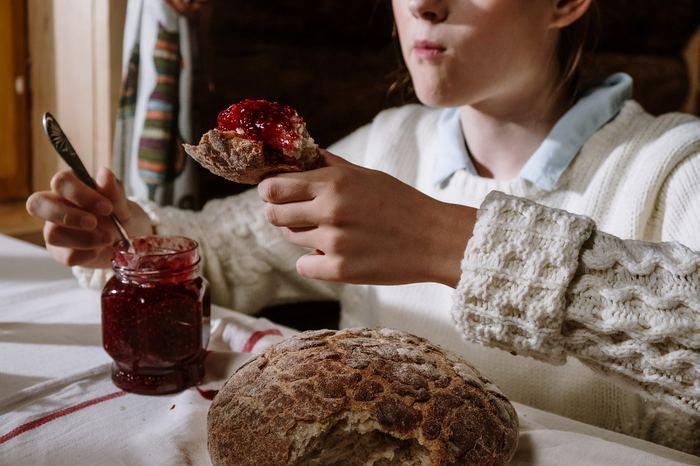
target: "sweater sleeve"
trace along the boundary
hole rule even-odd
[[[691,414],[700,415],[700,255],[678,243],[652,243],[621,239],[595,230],[591,219],[496,192],[488,195],[481,207],[473,235],[468,244],[462,264],[462,275],[457,287],[452,316],[467,339],[561,365],[570,354],[596,370],[630,383],[647,394],[672,404]]]
[[[156,233],[160,235],[183,235],[198,241],[202,258],[202,269],[211,286],[213,302],[244,312],[253,312],[272,304],[320,299],[338,299],[342,285],[303,278],[296,273],[296,260],[307,250],[285,242],[278,228],[271,226],[265,219],[263,205],[254,189],[240,195],[209,201],[201,212],[187,211],[169,207],[160,207],[148,201],[137,200],[152,220]],[[329,149],[353,163],[363,164],[371,125],[365,125],[332,145]],[[73,273],[83,287],[102,288],[112,274],[110,270],[73,267]]]
[[[209,201],[200,212],[189,211],[168,207],[159,207],[152,203],[143,201],[139,202],[151,219],[158,235],[180,235],[190,237],[199,243],[203,274],[210,283],[213,302],[243,312],[252,313],[268,305],[322,299],[337,299],[341,285],[301,277],[296,271],[296,260],[308,251],[285,241],[279,229],[272,226],[266,221],[263,204],[253,189],[236,196]],[[82,285],[97,288],[103,286],[109,275],[106,271],[74,267],[73,271]]]
[[[665,181],[655,208],[654,217],[661,218],[661,241],[677,241],[696,251],[700,251],[700,153],[696,152],[679,163]]]
[[[357,129],[348,135],[339,140],[328,147],[329,151],[343,158],[356,165],[363,165],[371,128],[371,124],[367,124]]]

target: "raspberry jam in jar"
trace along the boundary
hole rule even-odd
[[[203,359],[209,338],[210,302],[208,283],[199,275],[197,242],[184,237],[143,236],[131,239],[132,248],[126,249],[121,242],[115,248],[112,262],[115,275],[106,283],[101,296],[103,346],[114,361],[112,368],[112,380],[118,387],[130,392],[153,395],[177,392],[196,384],[202,379],[204,372]]]

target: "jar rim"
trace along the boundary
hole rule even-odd
[[[130,238],[131,248],[127,248],[123,240],[116,242],[112,259],[114,271],[130,271],[144,273],[174,272],[193,267],[199,263],[200,259],[197,252],[198,244],[195,240],[182,236],[144,235]],[[182,262],[176,262],[175,258],[182,258]]]
[[[182,253],[189,252],[198,248],[199,244],[196,240],[180,235],[142,235],[129,238],[132,245],[132,249],[142,241],[155,238],[166,240],[180,240],[188,244],[188,247],[174,251],[165,251],[161,253],[146,254],[155,256],[160,255],[166,255],[176,253]],[[120,240],[115,243],[115,249],[129,253],[129,249],[125,247],[126,245],[124,240]]]

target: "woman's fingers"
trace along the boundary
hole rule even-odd
[[[293,244],[303,247],[316,249],[320,247],[319,241],[323,241],[324,237],[320,231],[319,227],[304,227],[302,228],[283,228],[282,233],[285,240]]]
[[[95,229],[98,223],[97,218],[92,214],[71,205],[63,199],[59,194],[49,191],[33,193],[28,199],[26,205],[27,211],[33,216],[60,226],[69,228],[83,230],[91,230]]]
[[[47,249],[50,255],[58,262],[69,266],[87,265],[99,257],[98,250],[82,250],[57,247],[47,244]],[[98,267],[105,267],[101,264],[97,264]]]
[[[79,180],[76,174],[71,170],[63,171],[55,175],[51,182],[51,191],[36,192],[27,199],[26,208],[30,214],[45,221],[43,232],[49,254],[57,261],[70,266],[79,265],[90,267],[104,268],[109,266],[113,243],[117,238],[117,232],[108,215],[112,213],[125,222],[132,219],[131,228],[135,235],[152,233],[152,227],[146,213],[135,204],[128,201],[124,193],[124,189],[112,172],[106,169],[101,169],[96,179],[97,190],[90,188]]]
[[[96,178],[96,183],[101,194],[102,194],[112,202],[113,212],[120,221],[127,222],[131,219],[132,213],[128,206],[128,203],[122,183],[117,178],[112,171],[103,167],[98,172]]]
[[[314,251],[300,257],[296,263],[297,272],[302,276],[309,278],[328,281],[352,283],[353,281],[349,263],[341,257],[327,254],[322,254],[317,251]]]
[[[313,249],[322,254],[335,255],[341,255],[346,256],[351,254],[356,247],[347,233],[338,228],[326,226],[321,227],[303,228],[284,228],[282,233],[285,240],[293,244],[304,247]]]
[[[76,174],[71,170],[62,171],[53,176],[51,183],[51,188],[53,193],[80,208],[88,211],[96,215],[108,215],[114,213],[121,221],[125,222],[129,220],[132,214],[128,206],[128,201],[125,195],[123,186],[109,169],[101,168],[96,177],[97,191],[90,188],[79,180]]]
[[[258,185],[258,192],[262,200],[269,203],[278,204],[311,200],[315,198],[311,183],[306,180],[293,176],[289,176],[295,174],[282,174],[267,178]]]
[[[275,204],[269,203],[265,204],[265,214],[268,221],[271,225],[281,227],[292,227],[296,228],[309,227],[313,227],[319,224],[319,215],[313,201],[306,201],[304,202],[294,202],[286,204]]]
[[[97,215],[109,215],[112,211],[112,204],[109,199],[83,183],[72,170],[67,170],[56,173],[51,180],[51,191],[74,205]]]
[[[352,163],[343,158],[332,153],[325,149],[321,148],[320,147],[319,152],[324,161],[325,167],[330,167],[334,166],[343,167],[354,166]]]
[[[83,250],[88,250],[100,248],[110,245],[112,240],[112,235],[100,229],[90,231],[70,229],[51,222],[46,222],[44,226],[44,236],[46,243],[53,246],[67,248]]]

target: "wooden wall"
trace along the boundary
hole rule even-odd
[[[393,21],[388,0],[358,0],[348,1],[318,0],[312,1],[272,0],[260,3],[243,0],[215,0],[211,28],[214,92],[208,92],[203,78],[201,66],[197,66],[198,82],[195,89],[194,134],[199,135],[215,125],[217,113],[229,104],[249,97],[275,100],[294,106],[304,117],[311,133],[320,145],[327,146],[373,118],[382,109],[403,103],[399,95],[388,96],[387,91],[399,62],[392,36]],[[279,306],[265,310],[262,315],[277,322],[303,330],[313,328],[337,328],[339,315],[338,303],[326,302]],[[250,188],[228,182],[201,169],[202,199],[225,196]]]
[[[26,51],[26,6],[22,0],[4,0],[0,5],[0,147],[3,151],[0,155],[0,203],[25,197],[29,190],[29,177],[28,148],[29,144],[27,81],[26,70],[27,66]]]
[[[593,36],[595,43],[595,53],[588,54],[582,67],[585,80],[591,81],[616,71],[625,71],[635,79],[635,98],[651,113],[657,114],[681,110],[697,114],[700,109],[698,105],[698,92],[700,65],[700,45],[697,40],[700,36],[700,5],[697,0],[598,0],[600,26]]]
[[[242,0],[214,0],[211,30],[214,93],[206,92],[200,71],[195,97],[195,134],[199,135],[214,125],[217,112],[232,102],[249,97],[256,97],[276,100],[295,106],[306,119],[311,133],[323,147],[328,145],[370,120],[381,109],[411,101],[397,94],[386,95],[398,66],[398,47],[391,35],[393,22],[389,0],[355,0],[351,2],[328,0],[299,1],[289,0],[270,0],[261,3]],[[689,67],[700,67],[692,58],[700,54],[700,38],[696,49],[688,50],[688,43],[700,24],[700,9],[696,0],[599,0],[600,28],[595,31],[596,52],[586,55],[582,68],[584,81],[595,81],[615,71],[626,71],[635,78],[635,97],[651,112],[657,114],[678,110],[697,112],[698,70],[692,71]],[[202,170],[202,200],[233,194],[245,188],[222,180]]]
[[[200,79],[196,93],[195,134],[200,134],[214,125],[217,113],[231,103],[250,97],[276,100],[294,106],[304,117],[311,133],[320,145],[327,146],[368,121],[383,108],[401,103],[399,96],[389,97],[387,91],[392,79],[391,73],[398,68],[398,56],[392,38],[392,18],[388,0],[355,0],[348,2],[325,0],[307,1],[277,0],[260,3],[241,0],[215,0],[211,32],[215,92],[207,94]],[[203,172],[203,199],[222,196],[243,189]]]
[[[121,78],[121,49],[126,0],[27,0],[28,20],[31,108],[30,112],[32,157],[32,190],[46,190],[54,173],[64,166],[49,144],[41,125],[43,112],[49,111],[56,117],[90,172],[95,173],[100,166],[110,166],[110,161],[117,100]]]

